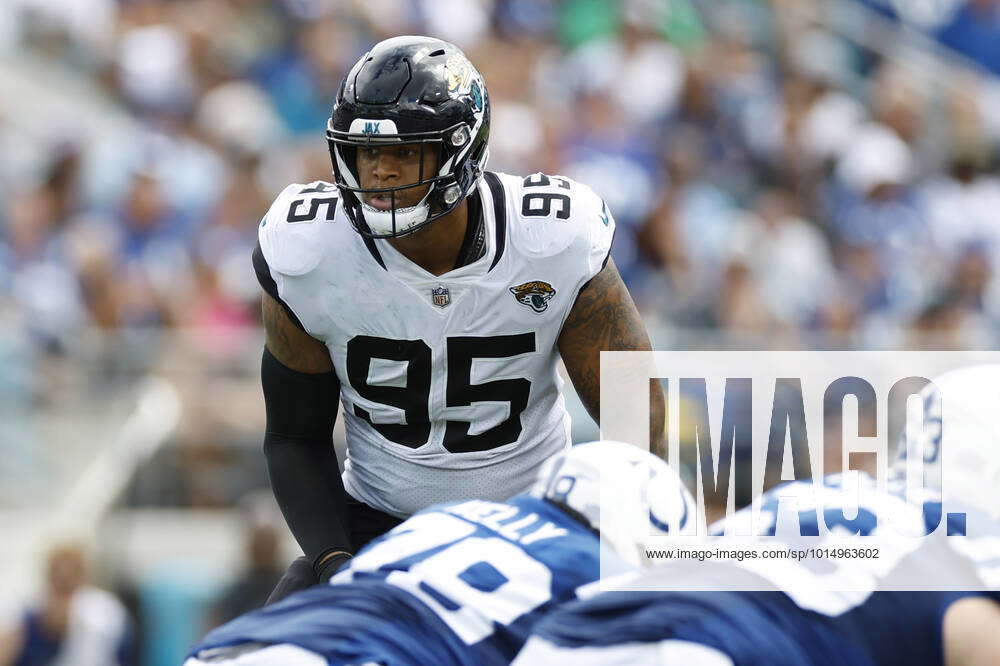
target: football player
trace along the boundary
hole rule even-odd
[[[1000,663],[1000,604],[996,603],[998,540],[1000,536],[1000,425],[996,416],[1000,401],[1000,364],[956,370],[943,376],[923,393],[925,434],[920,446],[927,489],[906,499],[905,450],[890,470],[889,492],[880,491],[872,477],[863,476],[856,518],[846,519],[841,492],[842,475],[829,475],[815,497],[810,482],[797,482],[772,490],[763,497],[764,533],[775,534],[777,495],[796,497],[800,535],[818,535],[817,507],[827,521],[860,536],[848,545],[863,545],[865,535],[884,535],[878,559],[758,560],[720,564],[667,564],[644,576],[647,582],[663,587],[663,581],[723,580],[740,574],[746,588],[773,591],[663,592],[614,592],[566,606],[543,620],[515,662],[519,665],[687,664],[696,666],[817,665],[983,666]],[[941,396],[948,400],[947,447],[941,448]],[[926,580],[941,591],[898,591]],[[946,524],[928,538],[901,537],[933,531],[942,519]],[[729,520],[749,521],[749,508]],[[977,526],[976,534],[965,536],[966,521]],[[824,546],[845,545],[845,541],[831,538]],[[942,497],[947,499],[948,514],[942,516]],[[944,470],[949,478],[943,490],[940,481]]]
[[[335,181],[290,185],[278,196],[260,224],[254,263],[262,288],[266,342],[261,371],[267,416],[264,446],[273,492],[306,558],[295,562],[274,596],[329,577],[359,548],[417,511],[436,503],[472,497],[499,501],[526,489],[540,464],[570,444],[570,426],[556,369],[559,357],[591,417],[599,418],[599,351],[651,349],[643,324],[609,254],[616,225],[605,203],[588,187],[564,177],[535,174],[524,178],[486,171],[491,104],[483,78],[457,47],[436,39],[408,36],[380,41],[353,66],[340,87],[326,133]],[[342,477],[330,440],[339,401],[343,405],[347,450]],[[651,445],[661,442],[663,418],[662,392],[651,385]]]
[[[553,457],[543,466],[530,491],[504,502],[477,500],[442,505],[425,510],[367,546],[326,585],[317,586],[245,615],[211,632],[193,652],[186,666],[209,664],[276,666],[359,664],[466,664],[473,666],[509,663],[523,644],[533,624],[554,607],[594,588],[605,556],[605,573],[625,572],[638,564],[649,535],[677,532],[693,512],[693,501],[678,477],[662,460],[631,445],[615,442],[581,444]],[[600,507],[602,483],[607,493],[603,516]],[[649,511],[640,511],[649,495]]]

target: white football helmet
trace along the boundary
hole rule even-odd
[[[574,446],[549,459],[540,471],[530,494],[568,508],[601,535],[603,541],[625,560],[634,565],[646,564],[645,549],[652,536],[678,535],[688,523],[696,520],[696,508],[692,497],[675,471],[661,459],[630,444],[612,441],[598,441]]]
[[[985,511],[995,518],[1000,518],[1000,436],[1000,363],[961,368],[948,372],[937,378],[920,393],[923,403],[923,427],[914,439],[917,443],[917,450],[909,453],[922,458],[924,487],[941,492],[946,499],[957,501]],[[908,458],[904,438],[891,471],[893,476],[899,478],[905,475]]]

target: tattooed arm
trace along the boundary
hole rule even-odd
[[[281,304],[265,292],[262,303],[262,315],[266,336],[266,347],[276,359],[289,369],[305,373],[313,374],[331,372],[333,367],[327,347],[320,341],[310,336],[293,322]]]
[[[328,578],[349,556],[351,549],[347,500],[332,442],[332,432],[338,407],[339,385],[328,350],[323,343],[311,337],[292,320],[293,316],[275,298],[264,293],[262,309],[267,341],[260,370],[267,415],[264,450],[273,492],[288,525],[315,571],[318,580]],[[284,579],[279,585],[280,594],[271,596],[273,601],[299,587],[299,577],[292,583]]]
[[[600,404],[600,351],[652,351],[645,327],[613,261],[609,260],[607,264],[581,291],[564,325],[558,341],[558,347],[571,380],[590,416],[599,424]],[[650,380],[650,446],[652,451],[663,454],[664,400],[658,381]]]

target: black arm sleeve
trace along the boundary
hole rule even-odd
[[[347,499],[332,442],[332,432],[336,417],[340,385],[335,373],[310,374],[294,371],[283,365],[265,348],[262,359],[261,374],[266,407],[267,423],[264,441],[264,451],[273,492],[288,525],[307,557],[312,561],[330,550],[352,551],[348,528]]]

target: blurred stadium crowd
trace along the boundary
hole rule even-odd
[[[784,335],[788,342],[816,332],[845,346],[906,347],[908,331],[948,334],[950,343],[967,347],[991,343],[989,324],[1000,312],[994,290],[996,227],[990,218],[1000,194],[994,168],[1000,118],[987,72],[1000,70],[1000,8],[994,0],[955,1],[930,32],[982,62],[982,68],[955,69],[941,82],[917,67],[839,37],[810,19],[809,2],[749,0],[495,1],[174,0],[16,0],[0,13],[8,54],[57,65],[90,92],[89,99],[66,94],[58,106],[31,110],[8,103],[2,118],[0,275],[5,321],[16,322],[45,352],[70,352],[83,331],[198,326],[222,349],[232,332],[254,326],[257,289],[247,262],[257,222],[273,194],[286,182],[327,178],[329,166],[321,133],[334,91],[347,67],[371,43],[388,35],[425,32],[456,41],[483,70],[494,102],[491,168],[512,172],[557,171],[591,184],[607,199],[621,226],[615,257],[647,314],[672,326]],[[115,131],[95,132],[81,108],[109,100]]]
[[[180,380],[187,410],[178,445],[141,473],[128,498],[133,505],[228,506],[265,481],[259,443],[263,417],[257,385],[259,289],[249,261],[258,223],[273,196],[287,183],[329,179],[330,164],[322,134],[336,88],[350,65],[371,43],[396,34],[430,34],[458,43],[483,73],[492,99],[491,169],[500,171],[561,173],[589,184],[607,201],[619,224],[614,256],[661,349],[689,346],[771,346],[777,348],[993,348],[1000,314],[1000,171],[1000,83],[1000,0],[620,0],[7,0],[0,10],[0,217],[0,444],[19,453],[0,462],[4,504],[30,501],[17,483],[33,454],[23,442],[34,434],[25,410],[72,393],[129,391],[127,378],[154,366]]]

